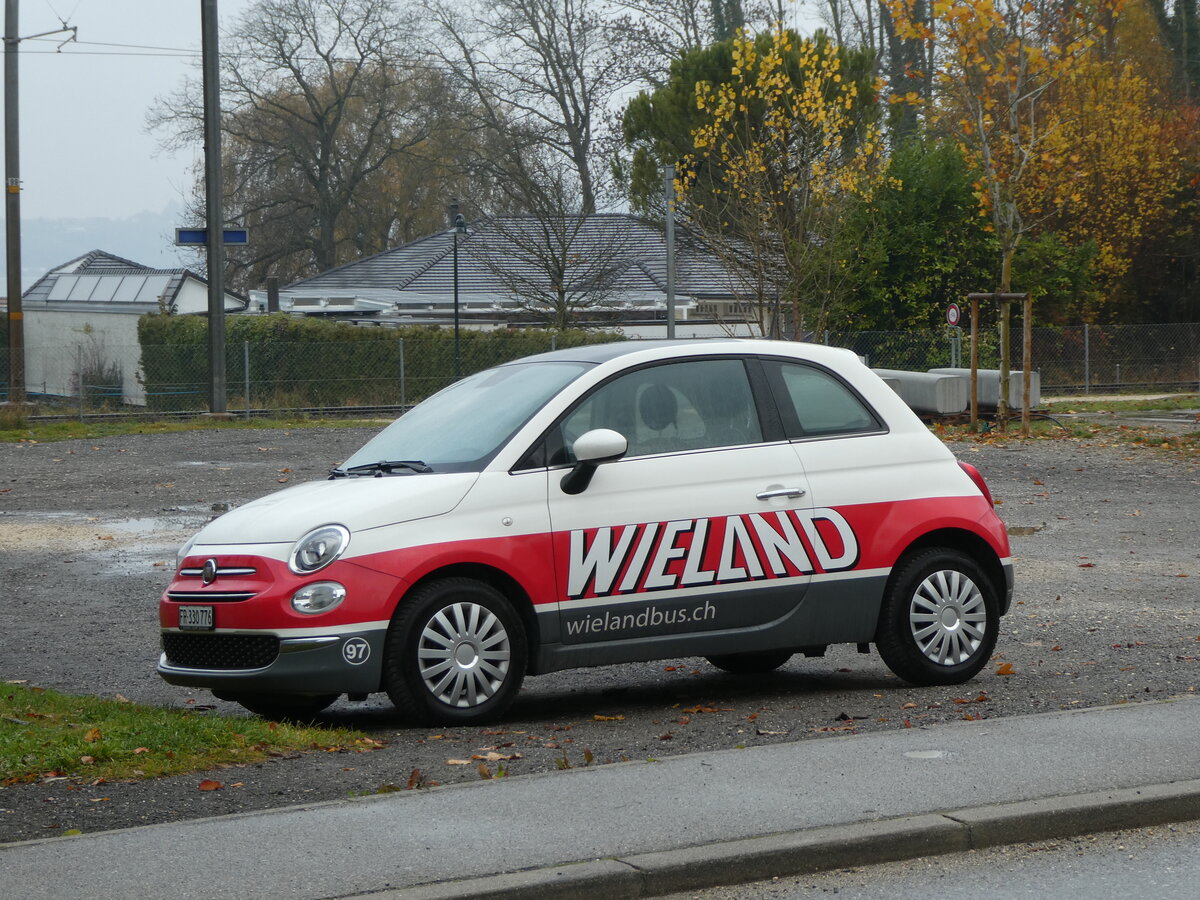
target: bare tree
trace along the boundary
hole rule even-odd
[[[436,28],[430,38],[430,51],[441,59],[457,84],[472,100],[470,111],[475,128],[496,137],[487,143],[504,148],[498,153],[475,159],[477,170],[486,173],[510,193],[510,209],[547,208],[555,195],[555,184],[567,176],[575,182],[571,193],[579,199],[572,205],[583,216],[595,211],[604,186],[604,165],[596,151],[598,132],[604,128],[614,93],[622,84],[622,69],[609,44],[600,0],[469,0],[465,3],[426,0],[425,11]]]
[[[636,0],[612,0],[613,12],[609,19],[610,38],[631,81],[658,87],[667,82],[672,61],[691,51],[731,38],[742,28],[757,31],[767,28],[776,20],[778,11],[766,0]]]
[[[466,244],[467,252],[484,265],[516,302],[519,307],[546,321],[548,326],[559,330],[578,325],[579,314],[614,302],[626,273],[638,263],[633,219],[623,215],[589,215],[544,212],[538,215],[501,216],[485,221]]]
[[[253,229],[252,245],[231,259],[232,274],[247,287],[271,271],[288,279],[322,271],[361,254],[380,251],[419,224],[439,222],[443,196],[434,196],[422,217],[397,190],[438,177],[451,181],[447,193],[459,186],[440,157],[458,143],[444,138],[447,114],[458,102],[444,76],[434,68],[417,61],[401,37],[411,30],[391,0],[261,0],[246,11],[222,42],[222,89],[226,214]],[[152,125],[170,132],[169,141],[183,145],[199,138],[203,115],[199,84],[191,80],[178,93],[159,102],[149,117]]]

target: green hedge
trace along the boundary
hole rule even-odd
[[[280,314],[257,316],[230,316],[226,321],[226,378],[230,408],[292,408],[354,406],[395,406],[415,403],[455,380],[453,329],[424,326],[398,328],[366,327]],[[207,318],[153,314],[140,317],[138,330],[147,403],[151,409],[199,409],[207,406]],[[622,340],[622,336],[606,332],[498,329],[490,332],[460,331],[461,371],[463,375],[511,360],[552,349]],[[246,354],[250,359],[247,385]]]

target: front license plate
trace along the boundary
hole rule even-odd
[[[186,630],[212,630],[214,626],[214,606],[180,606],[179,611],[179,628]]]

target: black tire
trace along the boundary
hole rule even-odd
[[[997,587],[974,559],[959,551],[943,548],[930,548],[900,561],[883,603],[875,640],[877,649],[889,668],[899,677],[915,685],[949,685],[962,683],[974,677],[989,660],[996,642],[999,622],[999,598]]]
[[[325,709],[338,699],[341,694],[304,695],[245,694],[222,694],[220,698],[235,701],[249,711],[264,718],[281,721],[293,721],[310,719]]]
[[[741,675],[762,674],[776,670],[790,660],[794,653],[790,650],[769,650],[765,651],[728,654],[705,657],[710,664],[729,673]]]
[[[496,719],[511,705],[523,681],[528,659],[528,643],[522,619],[505,596],[489,585],[469,578],[455,577],[424,584],[402,601],[390,625],[385,645],[384,684],[391,701],[406,718],[421,724],[464,724]]]

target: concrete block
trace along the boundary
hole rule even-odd
[[[969,380],[964,380],[961,376],[887,369],[871,369],[887,382],[894,382],[893,388],[909,407],[919,414],[954,415],[965,411],[969,403]]]
[[[981,409],[994,411],[997,407],[1000,394],[999,385],[999,370],[987,370],[981,369],[977,371],[978,379],[978,401]],[[1009,409],[1021,409],[1023,404],[1023,372],[1019,371],[1010,372],[1009,395]],[[1031,373],[1030,388],[1030,409],[1040,407],[1040,374],[1035,371]],[[963,378],[967,381],[968,401],[969,405],[970,368],[934,368],[929,373],[955,375]]]

